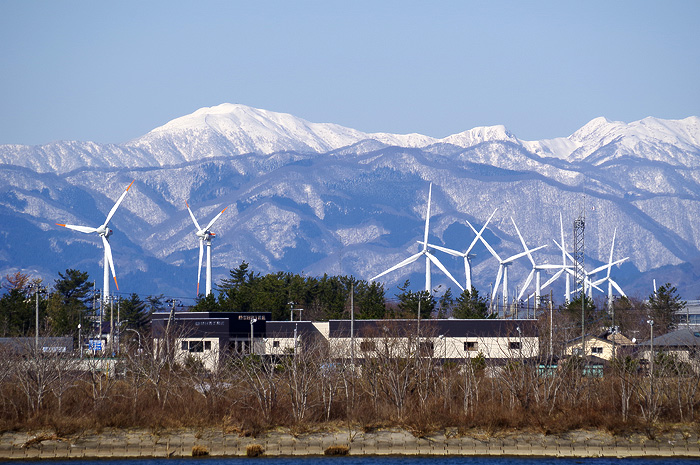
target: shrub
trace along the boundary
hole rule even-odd
[[[329,456],[343,456],[348,455],[349,451],[350,450],[348,446],[342,445],[333,445],[335,446],[330,446],[324,451],[324,455]]]
[[[249,444],[246,448],[246,455],[249,457],[258,457],[263,455],[264,453],[264,448],[259,444]]]
[[[207,448],[203,446],[199,445],[195,445],[192,449],[192,457],[199,457],[208,456],[209,452]]]

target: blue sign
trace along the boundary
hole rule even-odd
[[[91,339],[90,341],[89,339],[89,346],[90,350],[97,351],[102,351],[102,341],[98,339],[98,340]]]

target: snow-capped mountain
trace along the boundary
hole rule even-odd
[[[430,242],[464,250],[474,236],[465,221],[479,226],[498,207],[487,237],[504,256],[522,249],[509,217],[513,217],[530,246],[549,245],[537,255],[542,262],[556,263],[562,259],[551,239],[559,239],[559,214],[563,214],[568,242],[574,217],[586,209],[586,263],[599,264],[607,260],[613,232],[617,227],[615,258],[629,256],[631,261],[613,272],[629,293],[648,291],[652,277],[679,276],[677,284],[687,298],[697,298],[694,263],[700,262],[700,227],[697,223],[700,192],[700,117],[670,120],[648,118],[627,124],[596,118],[568,137],[539,141],[522,141],[502,126],[475,128],[441,139],[415,134],[366,133],[329,123],[312,123],[294,116],[225,103],[178,118],[124,144],[104,145],[91,142],[58,142],[44,146],[0,146],[0,274],[22,269],[52,277],[69,267],[83,269],[100,282],[101,243],[94,237],[55,227],[54,222],[98,225],[132,178],[136,181],[110,226],[115,230],[112,245],[121,289],[129,293],[191,295],[195,290],[198,244],[184,203],[188,200],[200,222],[229,206],[215,227],[214,254],[215,282],[245,259],[256,272],[292,271],[310,274],[353,274],[365,280],[416,251],[422,234],[429,182],[433,182]],[[475,285],[486,292],[498,267],[484,248],[475,248]],[[421,266],[417,264],[406,273],[398,272],[385,276],[389,287],[410,277],[416,290],[423,285]],[[511,286],[530,271],[527,259],[511,268]],[[459,260],[439,255],[454,276],[464,276]],[[433,282],[449,285],[434,269]],[[652,276],[659,267],[667,267],[662,275]]]

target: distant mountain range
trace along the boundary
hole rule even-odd
[[[228,103],[183,116],[122,145],[70,141],[38,146],[0,145],[0,275],[22,270],[51,279],[68,267],[88,271],[101,286],[101,244],[98,238],[54,226],[56,222],[97,226],[132,179],[135,183],[111,223],[114,234],[111,241],[121,291],[193,297],[196,289],[198,244],[185,204],[186,200],[202,223],[226,206],[230,207],[214,227],[213,263],[217,282],[245,259],[256,272],[294,271],[310,275],[351,274],[366,280],[418,250],[423,231],[429,182],[434,183],[429,242],[464,251],[474,237],[465,220],[479,227],[498,208],[485,237],[503,257],[523,250],[510,219],[514,219],[529,246],[549,245],[535,256],[542,262],[559,263],[562,257],[551,239],[559,239],[559,214],[563,216],[567,243],[571,249],[573,219],[585,210],[586,267],[590,269],[608,260],[613,231],[617,228],[614,258],[630,257],[629,261],[611,272],[629,295],[647,297],[653,281],[674,283],[688,300],[700,297],[700,118],[695,116],[679,120],[646,119],[628,124],[596,118],[568,137],[537,141],[522,141],[502,126],[476,128],[441,139],[420,135],[370,134],[333,124],[308,122],[293,116]],[[487,294],[498,265],[482,245],[475,247],[475,286]],[[424,286],[423,262],[384,276],[387,289],[410,278],[415,291]],[[510,269],[511,296],[531,268],[529,260],[518,260]],[[460,282],[465,281],[462,261],[434,252]],[[433,269],[433,284],[451,286],[439,271]]]

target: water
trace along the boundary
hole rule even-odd
[[[168,459],[154,458],[146,459],[62,460],[18,461],[0,462],[0,464],[43,465],[77,465],[97,462],[101,462],[105,465],[241,465],[245,464],[264,465],[325,465],[329,462],[338,462],[337,465],[691,465],[700,464],[700,459],[666,458],[579,458],[493,457],[389,457],[364,456],[360,457],[266,457],[252,459],[245,457],[219,458],[186,458]]]

